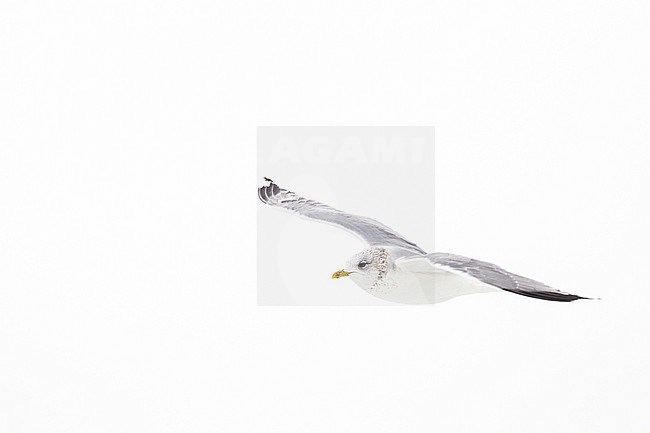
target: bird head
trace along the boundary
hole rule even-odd
[[[347,261],[343,269],[337,271],[332,274],[332,279],[337,279],[343,277],[348,276],[361,287],[370,287],[385,276],[388,270],[392,265],[392,260],[386,249],[379,247],[371,247],[354,255]]]

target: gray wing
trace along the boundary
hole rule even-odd
[[[259,199],[266,204],[292,211],[306,218],[331,224],[348,230],[370,245],[400,248],[416,254],[426,254],[417,245],[405,239],[393,230],[379,222],[369,218],[346,213],[319,202],[307,199],[280,187],[269,180],[270,184],[258,189]]]
[[[443,253],[433,253],[426,256],[435,265],[445,266],[454,270],[464,272],[477,279],[485,283],[503,290],[521,295],[539,299],[564,302],[568,302],[580,299],[591,299],[556,290],[545,284],[507,271],[497,265],[458,255]]]

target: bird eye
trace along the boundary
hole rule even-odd
[[[360,261],[362,262],[359,262],[358,267],[360,269],[364,269],[366,266],[367,268],[368,262],[364,261]]]

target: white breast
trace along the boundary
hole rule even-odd
[[[394,268],[390,270],[382,282],[371,287],[361,287],[374,296],[388,301],[409,304],[430,304],[443,302],[459,296],[496,291],[499,290],[464,273],[445,267],[431,264],[427,259],[421,260],[411,260],[396,264]]]

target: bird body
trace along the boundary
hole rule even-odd
[[[349,276],[351,280],[368,293],[383,300],[407,304],[429,304],[442,302],[458,296],[495,291],[496,289],[467,274],[442,266],[437,266],[428,260],[426,255],[409,253],[399,248],[371,247],[351,257],[342,269],[343,273],[333,277]],[[367,269],[359,269],[359,263],[368,263]]]

